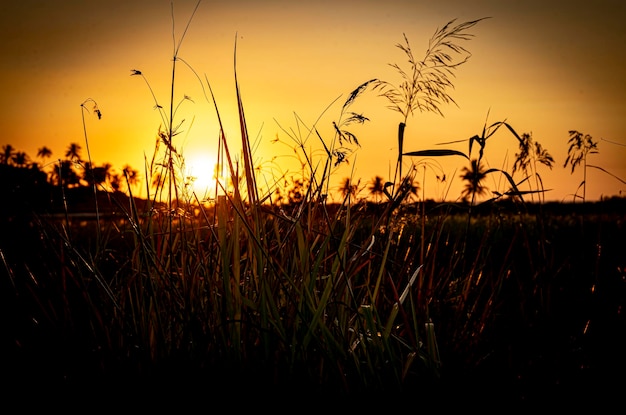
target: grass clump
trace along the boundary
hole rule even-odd
[[[469,154],[453,150],[403,151],[402,138],[408,115],[417,110],[440,112],[440,105],[454,102],[445,90],[452,86],[448,77],[466,58],[454,62],[446,50],[465,54],[466,50],[454,42],[471,37],[466,31],[481,20],[452,25],[454,20],[435,33],[424,61],[414,60],[407,38],[401,48],[410,58],[410,73],[394,65],[404,79],[399,87],[374,79],[361,85],[347,99],[329,142],[313,127],[307,131],[324,145],[323,162],[315,164],[303,145],[298,147],[303,165],[302,173],[285,199],[277,189],[285,178],[278,176],[265,193],[260,191],[235,69],[235,81],[242,153],[234,155],[219,124],[218,164],[227,173],[215,181],[215,200],[203,201],[191,190],[184,174],[184,158],[175,145],[183,123],[176,120],[177,108],[190,98],[175,101],[175,84],[181,39],[174,47],[170,104],[163,108],[140,69],[131,72],[146,81],[162,119],[152,158],[145,163],[147,197],[139,200],[132,192],[136,172],[124,169],[128,195],[105,188],[101,181],[91,180],[96,218],[85,222],[64,206],[61,218],[37,214],[3,224],[21,234],[14,246],[2,245],[4,301],[16,317],[9,326],[9,375],[25,382],[59,382],[73,386],[93,382],[127,386],[139,384],[165,388],[201,386],[206,393],[238,392],[323,394],[317,396],[366,396],[370,393],[428,397],[440,387],[457,387],[467,376],[488,374],[465,393],[485,385],[519,387],[519,379],[537,375],[527,361],[510,358],[545,334],[544,318],[561,323],[556,307],[568,303],[557,295],[560,287],[588,287],[600,268],[574,274],[582,280],[574,284],[564,276],[580,264],[549,242],[561,237],[557,219],[547,221],[524,202],[525,194],[542,194],[543,187],[521,192],[512,174],[495,168],[478,174],[487,139],[503,125],[519,140],[520,154],[514,168],[538,179],[535,163],[551,165],[552,157],[528,135],[519,136],[507,122],[494,123],[469,140]],[[344,161],[343,144],[359,144],[346,127],[366,118],[346,110],[370,84],[401,114],[397,177],[375,188],[388,199],[374,202],[355,199],[350,191],[339,204],[328,202],[328,184],[333,166]],[[404,157],[462,156],[469,161],[473,144],[478,143],[480,154],[466,173],[470,186],[464,203],[411,202],[417,167],[402,175]],[[511,188],[484,204],[474,204],[484,174],[504,174]],[[550,340],[560,345],[570,328],[576,334],[575,343],[584,341],[585,313],[580,313]],[[210,85],[187,66],[202,84],[221,119]],[[58,180],[59,189],[75,194],[65,181]],[[584,364],[592,364],[588,355],[579,357]],[[103,206],[113,207],[101,216]],[[598,255],[598,268],[605,265]]]

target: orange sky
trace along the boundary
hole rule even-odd
[[[555,159],[554,169],[539,167],[548,200],[570,200],[582,179],[582,169],[564,168],[570,129],[589,134],[599,143],[599,151],[587,160],[626,181],[626,55],[626,4],[622,1],[433,1],[421,0],[288,2],[287,1],[202,1],[178,54],[202,77],[206,76],[213,87],[229,140],[235,149],[239,135],[235,109],[233,54],[237,32],[237,72],[256,160],[268,174],[295,170],[289,146],[271,143],[276,137],[288,144],[287,130],[298,130],[295,114],[309,127],[316,123],[324,139],[332,140],[332,127],[348,94],[362,82],[375,77],[397,83],[399,79],[389,63],[405,64],[406,58],[396,46],[406,33],[416,58],[421,58],[434,31],[452,19],[463,22],[490,16],[470,30],[476,37],[463,44],[473,55],[456,73],[455,89],[449,92],[459,105],[443,107],[445,118],[429,113],[417,113],[406,122],[405,151],[441,148],[437,143],[465,139],[480,133],[485,122],[507,121],[519,133],[530,133]],[[173,50],[171,4],[170,0],[59,0],[27,0],[0,4],[0,122],[3,132],[0,145],[10,144],[37,162],[37,149],[45,145],[54,151],[52,160],[64,157],[65,150],[72,141],[83,145],[83,158],[87,157],[80,104],[89,98],[98,102],[103,118],[86,117],[91,157],[96,166],[109,161],[118,172],[126,163],[143,172],[144,156],[151,157],[160,120],[147,85],[140,77],[130,77],[131,69],[141,70],[163,106],[168,104]],[[397,149],[397,126],[402,116],[386,108],[388,102],[369,91],[350,108],[371,120],[354,130],[362,146],[350,156],[350,163],[332,173],[336,182],[352,174],[364,187],[376,174],[388,179],[393,171]],[[194,99],[181,105],[177,120],[185,122],[176,144],[190,162],[198,156],[216,150],[218,130],[214,108],[206,101],[200,84],[190,70],[178,65],[175,103],[185,95]],[[430,161],[423,180],[427,198],[455,200],[460,197],[462,158],[438,158],[439,172]],[[485,155],[488,166],[510,170],[518,148],[514,137],[503,130],[490,139]],[[626,185],[598,169],[588,169],[586,199],[625,194]],[[197,0],[173,1],[176,40],[180,37]],[[507,190],[495,175],[486,182],[491,190]],[[434,176],[444,172],[451,182],[441,185]],[[467,152],[466,143],[448,147]]]

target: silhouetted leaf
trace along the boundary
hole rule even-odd
[[[445,142],[437,143],[434,145],[443,145],[454,144],[464,142],[467,140],[465,139],[461,139],[463,140],[457,140]]]
[[[402,154],[405,156],[431,157],[448,156],[456,155],[461,156],[469,160],[469,157],[464,153],[460,151],[447,149],[438,149],[434,150],[423,150],[404,153]]]
[[[519,142],[523,144],[524,142],[520,136],[517,133],[508,123],[504,122],[502,122],[509,130],[518,140]]]
[[[506,193],[507,194],[513,194],[519,196],[523,203],[522,195],[526,192],[520,192],[516,184],[511,175],[507,172],[503,170],[494,168],[492,168],[485,171],[485,175],[490,174],[488,173],[498,172],[502,173],[507,179],[513,190]],[[527,191],[530,192],[541,192],[539,191]]]
[[[481,138],[477,135],[473,135],[475,136],[470,137],[469,142],[469,154],[471,154],[472,150],[473,142],[475,141],[480,142],[481,140]],[[483,133],[484,135],[484,132]]]
[[[501,193],[494,191],[493,193],[498,195],[501,196],[519,196],[523,195],[530,194],[544,193],[553,190],[551,189],[543,189],[541,190],[527,190],[519,191],[521,190],[514,191],[516,190],[510,190],[503,193]]]

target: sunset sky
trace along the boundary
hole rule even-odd
[[[577,1],[429,0],[346,1],[201,1],[177,55],[211,83],[229,141],[235,149],[240,138],[235,101],[233,54],[237,37],[237,73],[255,158],[265,175],[298,173],[288,133],[315,125],[328,143],[333,139],[332,122],[338,120],[343,103],[354,88],[373,77],[397,83],[401,80],[389,64],[396,63],[406,68],[406,57],[397,46],[406,34],[416,58],[421,59],[434,32],[454,18],[457,23],[488,17],[469,30],[475,37],[461,44],[472,53],[470,60],[458,69],[451,94],[459,106],[443,106],[444,117],[431,113],[417,113],[407,120],[404,151],[446,148],[467,152],[467,143],[437,145],[480,135],[485,122],[507,121],[518,133],[529,133],[555,158],[554,168],[539,167],[548,200],[571,201],[583,177],[581,168],[564,168],[570,129],[591,135],[598,144],[598,154],[589,155],[588,162],[614,175],[592,168],[588,169],[586,197],[591,200],[626,193],[626,49],[626,3],[622,0]],[[38,163],[37,150],[45,145],[54,152],[47,164],[63,157],[70,142],[81,144],[83,160],[87,158],[82,119],[84,114],[91,158],[96,166],[109,162],[118,173],[126,163],[143,173],[145,156],[150,160],[161,120],[147,83],[130,70],[141,70],[161,105],[169,105],[172,55],[198,0],[25,0],[4,2],[0,6],[0,123],[2,130],[1,146],[9,144]],[[365,187],[376,174],[386,179],[392,175],[397,151],[397,126],[403,117],[387,108],[388,101],[369,90],[349,108],[371,120],[353,129],[361,145],[333,175],[337,183],[351,175]],[[205,98],[201,83],[185,65],[178,65],[174,103],[188,96],[177,111],[177,121],[183,123],[175,142],[198,176],[213,169],[196,161],[215,153],[219,128],[213,106]],[[467,163],[460,157],[412,161],[428,168],[418,178],[428,198],[456,200],[462,190],[461,170]],[[516,139],[504,129],[489,139],[485,154],[486,166],[511,170],[518,149]],[[81,103],[94,99],[103,119],[82,112]],[[506,191],[502,178],[494,175],[485,184],[492,190]],[[304,146],[318,147],[317,137],[309,137]],[[435,179],[444,173],[449,180],[443,184]]]

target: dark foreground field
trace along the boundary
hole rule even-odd
[[[469,258],[481,260],[481,279],[503,269],[505,277],[483,287],[499,291],[497,296],[487,296],[491,302],[474,311],[490,314],[471,318],[472,307],[460,313],[449,282],[428,303],[437,336],[440,365],[436,375],[409,374],[400,385],[366,384],[350,378],[332,377],[319,363],[329,351],[313,345],[299,359],[291,360],[284,345],[277,346],[271,362],[253,345],[243,345],[239,363],[233,365],[233,355],[212,345],[222,333],[196,329],[198,312],[186,309],[170,315],[162,313],[160,324],[173,330],[193,330],[196,347],[170,345],[151,355],[144,339],[133,340],[141,331],[139,325],[146,315],[117,316],[110,299],[95,297],[99,283],[90,273],[90,264],[99,264],[98,276],[108,279],[112,297],[123,298],[125,285],[119,283],[127,267],[135,267],[136,244],[120,239],[119,229],[108,240],[108,248],[94,248],[89,219],[73,219],[77,227],[71,240],[53,232],[55,219],[13,214],[3,220],[1,237],[2,341],[1,371],[4,397],[29,406],[34,404],[69,405],[89,399],[88,409],[124,404],[145,409],[168,405],[204,404],[207,412],[227,405],[234,410],[248,408],[272,408],[278,412],[318,409],[469,408],[483,408],[485,412],[518,408],[606,407],[621,401],[626,385],[626,245],[626,201],[617,198],[601,203],[573,204],[549,204],[526,207],[522,215],[512,204],[475,209],[470,227],[466,229],[467,212],[452,206],[428,205],[426,229],[443,229],[437,221],[444,217],[448,225],[431,244],[441,244],[436,256],[428,256],[435,287],[442,275],[436,270],[449,267],[455,254],[444,249],[456,232],[468,232],[468,246],[489,252],[474,252]],[[403,233],[419,234],[419,214]],[[90,258],[89,252],[109,251],[102,259]],[[181,307],[193,307],[195,299],[181,298]],[[292,341],[299,344],[309,338],[293,333]],[[128,302],[160,298],[146,295]],[[132,323],[119,326],[116,317]],[[202,287],[189,293],[202,296]],[[410,238],[398,245],[418,243]],[[479,277],[468,284],[481,285]]]

